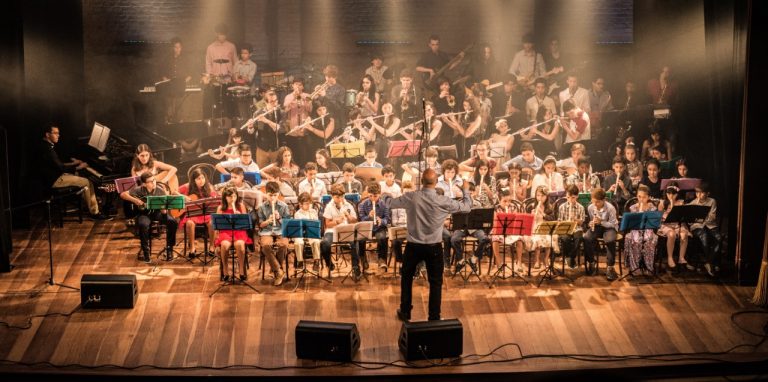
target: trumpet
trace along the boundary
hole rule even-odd
[[[327,90],[330,86],[331,85],[327,82],[324,83],[316,86],[314,91],[313,92],[309,97],[309,99],[314,99],[323,91]]]
[[[449,94],[447,97],[447,102],[448,106],[452,109],[455,107],[456,103],[456,101],[455,96]]]

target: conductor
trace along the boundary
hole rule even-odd
[[[390,205],[391,209],[402,208],[406,210],[408,226],[406,244],[401,277],[401,298],[400,307],[397,311],[397,317],[403,321],[409,321],[412,308],[412,284],[417,264],[423,260],[426,264],[429,286],[429,320],[440,320],[440,312],[443,269],[442,242],[442,228],[445,220],[450,214],[458,212],[469,212],[471,208],[471,201],[468,190],[469,182],[464,182],[462,199],[458,201],[436,193],[437,175],[433,169],[426,169],[422,175],[421,182],[423,186],[421,190],[407,193],[392,200]]]

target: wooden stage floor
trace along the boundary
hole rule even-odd
[[[293,279],[277,289],[261,279],[252,266],[250,282],[262,292],[257,294],[242,286],[230,287],[209,299],[209,293],[219,286],[218,265],[206,268],[179,259],[172,263],[161,263],[156,270],[136,260],[137,240],[120,219],[112,222],[66,223],[63,229],[54,228],[55,281],[78,287],[83,273],[135,274],[139,279],[140,296],[133,310],[77,310],[73,315],[34,318],[27,330],[0,328],[0,372],[105,373],[109,374],[140,373],[156,375],[348,376],[485,373],[506,373],[650,366],[704,362],[710,360],[751,361],[766,359],[768,346],[744,347],[722,356],[628,358],[603,363],[557,357],[566,353],[623,356],[724,351],[740,344],[756,343],[761,339],[738,328],[735,324],[761,334],[765,320],[765,314],[743,314],[731,320],[732,313],[754,308],[747,302],[754,289],[711,282],[685,282],[679,279],[657,284],[642,284],[627,281],[608,283],[604,277],[581,277],[572,284],[560,281],[543,284],[540,288],[507,279],[491,290],[484,281],[465,284],[458,278],[448,280],[443,291],[443,318],[460,318],[464,331],[464,357],[458,365],[413,369],[398,361],[392,366],[378,366],[400,360],[397,338],[401,324],[394,315],[399,302],[399,279],[375,276],[358,284],[334,276],[332,286],[312,278],[306,286],[293,293]],[[32,230],[14,231],[13,272],[0,275],[0,321],[23,327],[31,315],[73,312],[80,304],[79,292],[48,286],[48,248],[45,224],[40,222]],[[299,319],[357,323],[362,343],[355,361],[372,363],[339,366],[295,359],[294,329]],[[425,320],[428,290],[426,280],[416,280],[414,287],[414,320]],[[478,357],[508,343],[516,343],[525,355],[544,354],[553,356],[521,359],[515,346],[506,346],[485,357]],[[580,276],[581,269],[568,272]],[[415,365],[430,366],[422,360]],[[472,365],[479,361],[498,361]]]

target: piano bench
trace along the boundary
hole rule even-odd
[[[82,213],[83,201],[82,196],[77,194],[81,187],[74,187],[51,188],[51,194],[53,198],[51,205],[51,211],[57,218],[59,226],[62,229],[65,215],[77,213],[78,223],[83,223],[83,217]]]

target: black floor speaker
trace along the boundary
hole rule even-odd
[[[358,351],[360,344],[360,340],[359,333],[355,324],[312,321],[300,320],[295,329],[296,351],[297,358],[343,362],[347,362],[351,361],[354,355]]]
[[[463,351],[463,328],[461,322],[456,319],[416,322],[406,322],[402,325],[399,338],[399,347],[401,352],[408,361],[425,359],[446,358],[452,358],[459,357]]]
[[[137,280],[135,275],[103,274],[84,274],[81,279],[81,304],[82,308],[101,309],[126,308],[130,309],[134,307],[138,296]]]

